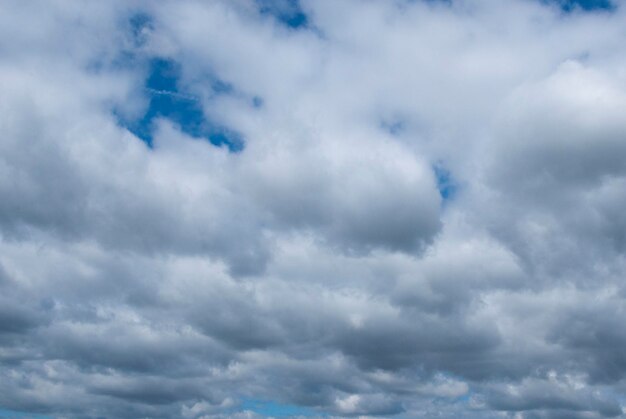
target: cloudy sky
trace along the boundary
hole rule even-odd
[[[0,418],[206,418],[323,417],[574,419],[626,418],[626,3],[612,0],[0,0]]]

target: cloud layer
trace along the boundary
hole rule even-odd
[[[513,0],[394,1],[354,0],[251,1],[86,1],[3,1],[0,19],[0,408],[58,417],[169,417],[202,418],[287,416],[440,418],[626,418],[626,259],[626,118],[626,12],[620,3]]]

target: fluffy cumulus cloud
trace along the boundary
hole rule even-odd
[[[0,3],[0,415],[64,418],[192,418],[335,417],[459,418],[626,418],[626,126],[626,5],[618,1],[478,0],[235,0],[130,1],[4,0]]]

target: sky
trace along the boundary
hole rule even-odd
[[[626,5],[620,0],[114,0],[0,0],[0,418],[373,418],[598,419],[626,417],[626,61]]]

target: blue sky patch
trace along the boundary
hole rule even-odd
[[[262,107],[264,103],[263,99],[262,98],[258,96],[254,96],[252,99],[252,106],[257,109]]]
[[[181,67],[176,61],[157,58],[149,61],[149,73],[144,87],[149,99],[149,104],[147,110],[143,116],[135,120],[125,120],[118,115],[120,123],[145,142],[148,146],[152,147],[154,123],[155,118],[166,118],[177,124],[184,133],[196,138],[204,138],[216,146],[225,146],[232,152],[238,152],[242,150],[244,145],[243,137],[237,132],[208,120],[204,113],[200,98],[184,90],[180,85]],[[233,91],[233,87],[229,84],[217,79],[211,82],[211,88],[215,94],[227,94]]]
[[[0,408],[0,418],[3,419],[52,419],[52,417],[48,416],[30,413],[22,412]]]
[[[458,186],[454,180],[452,176],[450,171],[444,166],[440,163],[433,166],[433,168],[437,183],[437,187],[442,198],[444,202],[450,200],[454,198],[458,190]]]
[[[261,14],[271,15],[280,22],[291,28],[296,29],[308,26],[308,18],[302,9],[298,0],[256,0]]]
[[[562,10],[568,12],[578,9],[581,9],[585,11],[604,10],[611,10],[615,7],[610,0],[556,0],[556,2],[560,5]],[[554,2],[554,0],[548,2]]]
[[[146,43],[147,39],[145,29],[151,29],[153,25],[153,20],[151,16],[145,13],[138,13],[131,17],[129,24],[130,23],[132,35],[135,46],[142,46]]]
[[[310,409],[292,405],[276,403],[277,402],[248,399],[243,402],[241,406],[242,410],[248,410],[264,416],[281,417],[285,417],[302,416],[306,417],[311,416],[320,416],[320,414],[315,412]]]
[[[395,136],[401,134],[406,128],[406,124],[404,120],[398,119],[391,120],[384,120],[380,122],[380,127],[386,131],[390,134]]]

